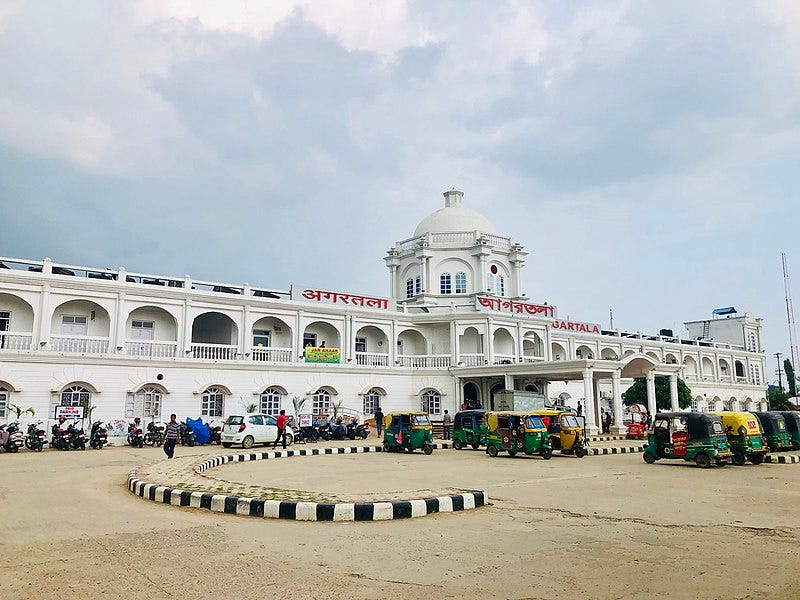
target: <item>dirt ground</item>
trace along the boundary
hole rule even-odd
[[[419,519],[370,523],[313,523],[255,519],[159,505],[132,496],[124,485],[129,468],[164,456],[156,449],[107,448],[102,451],[0,454],[0,576],[4,597],[19,599],[84,598],[253,598],[398,599],[463,598],[540,599],[566,596],[593,599],[800,599],[800,465],[765,465],[702,470],[681,462],[644,465],[640,454],[576,458],[487,458],[482,452],[441,450],[431,456],[380,454],[305,457],[228,465],[212,470],[215,477],[333,493],[382,492],[449,487],[486,489],[491,506],[461,513],[433,515]],[[179,449],[177,453],[208,454],[209,448]]]

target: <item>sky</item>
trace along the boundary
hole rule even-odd
[[[531,300],[557,304],[561,316],[608,326],[612,308],[615,327],[653,333],[664,327],[685,334],[682,321],[709,318],[713,308],[728,306],[763,317],[766,353],[789,352],[780,255],[787,252],[800,317],[800,5],[796,2],[585,2],[341,0],[312,1],[85,0],[79,3],[2,0],[0,12],[0,255],[135,271],[286,289],[293,283],[388,295],[388,272],[381,258],[395,242],[409,238],[420,220],[443,205],[442,191],[455,187],[465,192],[464,205],[488,217],[499,234],[511,236],[529,251],[522,288]]]

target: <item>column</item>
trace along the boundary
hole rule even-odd
[[[583,412],[586,420],[586,424],[587,432],[591,435],[596,435],[598,432],[598,428],[594,419],[593,409],[595,404],[594,399],[593,381],[592,370],[586,368],[583,372],[584,394],[583,402],[584,408]]]
[[[38,314],[38,328],[34,328],[34,334],[35,336],[33,349],[44,349],[49,341],[52,314],[50,308],[50,291],[51,289],[49,284],[44,284],[42,288],[40,299]]]
[[[656,407],[655,380],[655,375],[654,371],[650,370],[647,374],[646,378],[647,400],[647,406],[650,414],[654,416],[657,412]]]
[[[192,301],[188,299],[184,301],[182,320],[183,333],[182,346],[178,348],[178,358],[191,357],[192,324],[190,317]]]
[[[250,305],[245,305],[242,310],[242,320],[239,333],[238,347],[238,354],[241,359],[245,359],[245,354],[249,355],[251,352],[252,338],[250,333],[251,329],[249,324],[250,320]]]
[[[457,323],[453,320],[450,325],[450,340],[451,350],[450,352],[451,356],[452,366],[457,366],[460,360],[460,352],[458,346],[458,342]]]
[[[112,353],[118,349],[120,352],[124,351],[125,343],[125,327],[124,310],[126,294],[123,292],[117,294],[115,305],[115,317],[111,325],[111,338],[109,341],[109,352]]]
[[[514,390],[514,379],[513,375],[506,373],[504,375],[504,389],[509,390]]]
[[[492,322],[491,318],[487,318],[486,325],[487,338],[486,341],[486,354],[485,359],[489,365],[494,364],[494,346],[493,341]]]
[[[516,328],[516,357],[514,362],[522,362],[522,358],[524,354],[523,342],[523,338],[522,323],[518,321]]]
[[[391,323],[391,327],[388,352],[389,356],[388,358],[389,362],[389,366],[395,366],[398,359],[397,354],[397,320],[393,319]]]
[[[623,434],[626,432],[626,428],[623,422],[623,410],[621,390],[621,371],[617,369],[612,372],[612,402],[614,422],[612,426],[612,434]]]
[[[671,409],[674,413],[680,410],[678,399],[678,386],[677,382],[678,378],[677,373],[672,373],[670,376],[670,391]]]
[[[302,328],[303,326],[303,311],[299,309],[297,313],[296,326],[294,329],[293,352],[292,363],[296,360],[302,362],[303,349],[302,344],[304,332]]]
[[[390,298],[397,298],[397,280],[396,282],[397,274],[397,266],[393,264],[390,268]]]
[[[344,336],[340,351],[343,355],[342,358],[344,363],[351,362],[355,357],[355,333],[353,330],[353,319],[352,315],[347,315],[344,320],[343,334]]]

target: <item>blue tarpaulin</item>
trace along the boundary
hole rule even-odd
[[[195,433],[196,442],[199,444],[208,444],[210,439],[210,431],[208,425],[203,423],[202,418],[194,420],[187,417],[186,422],[187,426]]]

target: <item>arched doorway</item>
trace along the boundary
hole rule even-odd
[[[467,409],[478,409],[482,407],[479,386],[472,382],[467,382],[464,384],[463,393],[464,403]]]

